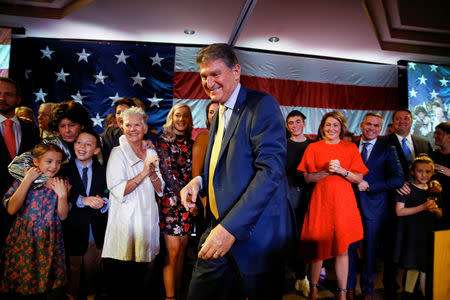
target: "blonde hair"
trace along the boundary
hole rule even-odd
[[[420,163],[425,163],[431,165],[434,172],[435,166],[434,161],[425,153],[421,153],[413,159],[413,160],[410,167],[410,171],[413,172],[415,169],[417,164]]]
[[[174,126],[173,121],[173,117],[177,109],[185,107],[188,108],[190,119],[188,126],[186,130],[185,135],[190,139],[193,128],[193,125],[192,114],[189,106],[185,103],[180,102],[174,105],[169,112],[167,116],[166,122],[163,126],[162,131],[163,129],[163,133],[172,143],[175,139]]]

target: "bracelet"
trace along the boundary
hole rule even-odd
[[[349,171],[347,169],[345,176],[343,177],[347,177],[349,175]]]
[[[154,179],[150,178],[151,182],[156,182],[159,178],[157,175],[156,179]]]
[[[136,186],[136,188],[139,184],[134,180],[134,178],[131,179],[132,181]]]

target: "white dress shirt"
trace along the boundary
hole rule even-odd
[[[123,134],[119,139],[120,145],[112,149],[108,162],[106,174],[108,188],[110,192],[110,205],[102,257],[126,261],[147,262],[152,261],[159,252],[160,246],[160,241],[159,217],[158,206],[155,197],[155,191],[149,177],[147,177],[130,193],[124,196],[125,187],[128,180],[138,175],[144,169],[144,161],[138,158],[127,141]],[[147,149],[147,157],[157,154],[155,150]],[[162,184],[162,191],[164,188],[164,182],[158,168],[157,174]],[[157,195],[162,197],[162,193]]]
[[[373,139],[370,141],[366,141],[362,138],[361,137],[359,148],[361,155],[364,148],[364,143],[368,143],[367,148],[367,160],[368,160],[375,144],[377,140],[377,138]]]

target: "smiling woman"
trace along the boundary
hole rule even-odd
[[[124,133],[119,139],[119,146],[113,148],[108,161],[106,173],[107,186],[110,192],[110,206],[102,256],[105,260],[105,274],[107,274],[108,294],[112,295],[112,299],[139,299],[144,298],[144,280],[149,261],[151,263],[159,252],[160,245],[158,210],[155,193],[161,197],[165,185],[158,167],[159,158],[154,149],[143,148],[143,138],[147,130],[147,115],[141,108],[132,107],[122,112]],[[122,288],[127,285],[127,289]]]
[[[73,144],[78,136],[82,129],[89,131],[92,131],[93,123],[86,108],[78,102],[72,101],[67,102],[62,102],[53,106],[50,117],[49,129],[59,134],[59,137],[67,144],[71,154],[69,158],[73,156],[74,152],[73,148]]]
[[[167,252],[163,271],[166,294],[166,299],[174,299],[175,293],[181,288],[181,279],[183,262],[189,234],[192,229],[192,222],[191,213],[187,211],[181,203],[180,190],[191,180],[192,166],[192,153],[193,141],[191,138],[193,123],[190,109],[188,105],[184,103],[178,103],[172,108],[168,114],[166,123],[163,127],[163,134],[159,137],[157,150],[161,160],[161,170],[163,178],[166,183],[163,197],[159,200],[160,222],[161,231],[164,235]]]
[[[311,290],[310,299],[316,299],[318,292],[318,282],[323,260],[332,257],[336,257],[335,265],[338,282],[338,299],[346,299],[346,293],[348,266],[348,257],[347,250],[349,245],[363,238],[363,229],[361,219],[351,183],[359,183],[368,171],[355,144],[342,140],[347,127],[345,117],[339,111],[333,111],[324,115],[320,124],[318,135],[319,141],[308,146],[297,170],[304,172],[305,182],[315,183],[309,207],[305,217],[300,239],[298,252],[301,259],[311,263]]]

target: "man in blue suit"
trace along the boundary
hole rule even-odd
[[[388,144],[382,139],[377,139],[382,129],[383,118],[379,113],[368,112],[360,125],[362,133],[361,139],[357,144],[359,147],[363,160],[370,171],[364,177],[362,182],[358,185],[359,195],[358,199],[364,228],[363,251],[363,265],[361,277],[361,287],[365,300],[372,299],[374,284],[374,279],[376,272],[376,250],[379,242],[384,243],[385,230],[388,230],[387,221],[393,212],[389,202],[388,192],[394,190],[403,186],[404,182],[403,173],[401,165],[394,147]],[[347,287],[348,291],[347,298],[352,300],[356,283],[356,243],[349,246],[349,271]]]
[[[208,196],[207,212],[208,228],[202,236],[199,245],[198,260],[195,265],[187,299],[281,299],[283,287],[285,251],[293,235],[293,211],[287,196],[287,182],[285,173],[286,155],[286,137],[283,118],[277,101],[271,96],[260,91],[248,89],[240,84],[241,68],[231,46],[224,44],[213,44],[199,51],[196,62],[199,66],[201,79],[204,90],[211,100],[220,104],[219,112],[213,118],[209,134],[209,143],[205,160],[204,174],[193,179],[181,192],[182,201],[187,209],[193,209],[198,192],[204,188]]]

